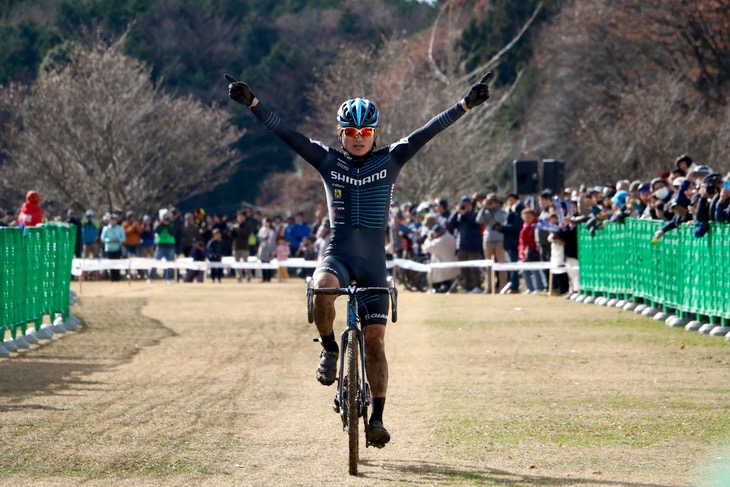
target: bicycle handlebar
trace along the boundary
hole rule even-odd
[[[307,281],[307,314],[309,323],[314,323],[314,316],[313,295],[347,295],[351,297],[355,297],[365,295],[389,295],[391,307],[391,318],[392,322],[397,322],[397,289],[393,284],[393,278],[388,276],[388,281],[391,285],[388,287],[358,287],[354,285],[348,287],[328,288],[314,288],[314,282],[312,278],[308,276]]]
[[[313,288],[313,294],[330,295],[369,295],[390,294],[390,288],[386,287],[356,287],[337,288]]]

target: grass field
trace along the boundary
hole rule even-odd
[[[729,463],[730,417],[730,345],[721,339],[675,329],[625,311],[540,296],[434,295],[401,291],[398,323],[389,325],[386,343],[391,379],[384,419],[394,438],[384,450],[361,448],[360,476],[347,475],[347,439],[338,416],[330,410],[334,389],[322,387],[313,379],[319,353],[314,326],[306,323],[304,283],[294,279],[286,283],[161,284],[85,283],[73,312],[83,321],[80,330],[0,362],[0,485],[25,486],[294,485],[298,486],[349,485],[614,486],[641,487],[698,486],[730,486],[717,470]]]

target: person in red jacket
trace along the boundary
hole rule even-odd
[[[523,222],[523,226],[519,234],[519,245],[518,249],[520,262],[539,262],[540,258],[539,249],[535,237],[535,232],[534,225],[537,219],[537,215],[534,209],[530,208],[526,208],[522,210],[521,215]],[[540,276],[540,271],[526,269],[522,271],[527,289],[524,294],[535,294],[544,291],[545,287]]]
[[[31,227],[45,223],[45,219],[39,205],[41,201],[41,198],[38,192],[34,190],[29,190],[26,195],[26,200],[22,206],[19,214],[17,220],[19,226]]]

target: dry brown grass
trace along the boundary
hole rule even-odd
[[[632,313],[537,296],[434,295],[400,292],[399,323],[389,325],[387,345],[391,377],[385,421],[394,438],[384,450],[362,448],[361,476],[347,476],[346,436],[330,407],[334,389],[320,386],[313,378],[318,355],[314,326],[306,323],[303,282],[294,279],[287,283],[148,285],[141,283],[84,283],[81,302],[72,309],[83,321],[82,330],[0,363],[0,485],[26,486],[125,485],[430,485],[609,486],[654,487],[694,485],[730,431],[730,419],[723,412],[730,403],[728,383],[730,346],[720,339],[669,328]]]

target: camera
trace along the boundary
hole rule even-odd
[[[461,206],[459,207],[461,211],[467,210],[466,209],[466,205],[462,204],[463,205],[459,205]]]
[[[713,184],[708,184],[706,187],[706,193],[709,195],[714,195],[717,191],[717,189],[715,185]]]

